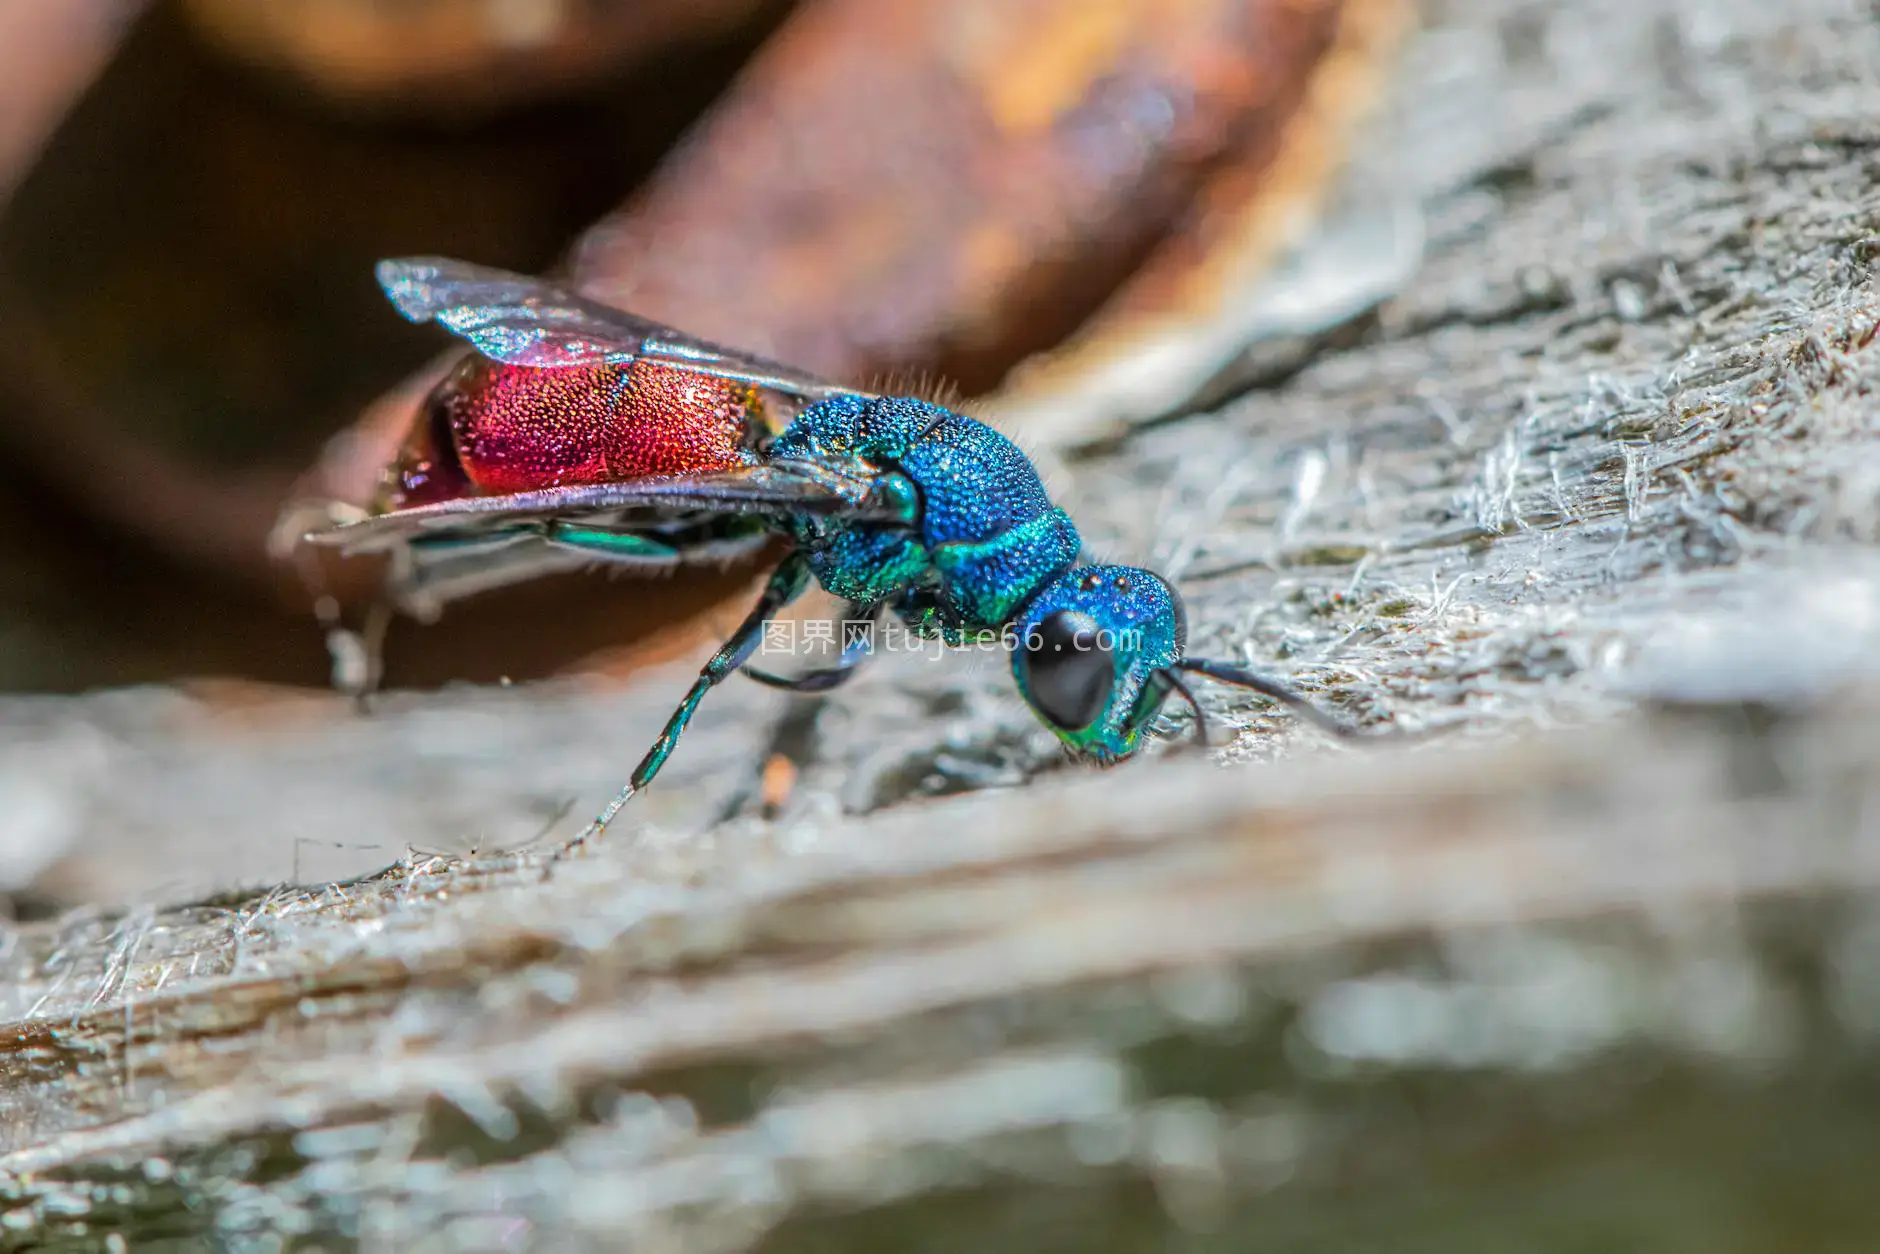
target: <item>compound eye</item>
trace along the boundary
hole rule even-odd
[[[1045,617],[1024,639],[1027,688],[1032,705],[1050,723],[1069,732],[1090,726],[1106,709],[1114,682],[1114,667],[1108,640],[1091,616],[1077,611],[1057,611]]]

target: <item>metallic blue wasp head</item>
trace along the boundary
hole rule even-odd
[[[1017,686],[1031,707],[1073,753],[1105,765],[1130,755],[1168,697],[1179,687],[1173,670],[1182,660],[1185,643],[1185,617],[1180,600],[1166,582],[1150,571],[1120,566],[1075,566],[1045,586],[1016,620],[1012,662]]]

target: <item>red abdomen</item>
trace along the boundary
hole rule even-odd
[[[382,511],[475,496],[728,470],[754,463],[751,434],[763,426],[762,401],[753,388],[707,375],[646,361],[617,366],[542,369],[504,365],[473,354],[429,395],[378,504]]]

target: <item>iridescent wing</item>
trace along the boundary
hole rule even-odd
[[[381,260],[375,275],[392,303],[412,322],[435,321],[474,346],[484,356],[506,364],[546,368],[626,363],[643,358],[761,387],[811,401],[837,395],[865,394],[826,382],[788,366],[697,339],[674,329],[595,302],[540,279],[437,256]]]
[[[673,519],[716,515],[779,518],[795,514],[893,516],[892,506],[875,507],[871,501],[872,483],[839,477],[813,468],[772,464],[729,472],[567,487],[453,500],[375,515],[341,518],[305,534],[305,540],[349,553],[382,552],[414,543],[448,542],[547,523],[632,534],[648,528],[667,526]]]
[[[494,588],[594,565],[645,575],[683,565],[722,564],[760,551],[771,532],[764,521],[802,514],[889,515],[894,511],[871,501],[871,485],[826,474],[818,468],[766,465],[733,472],[551,489],[486,497],[472,497],[369,516],[351,508],[326,506],[326,524],[305,533],[305,540],[348,553],[385,554],[392,559],[385,587],[392,603],[422,619],[429,620],[450,602]]]

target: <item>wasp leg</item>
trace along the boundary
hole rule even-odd
[[[747,664],[743,669],[744,675],[769,687],[797,693],[813,694],[827,692],[846,682],[872,653],[875,621],[881,609],[880,605],[867,606],[850,602],[843,618],[844,637],[843,648],[836,663],[831,666],[810,671],[795,677],[787,677],[760,670]],[[857,626],[865,626],[867,630],[856,630]]]
[[[621,808],[653,780],[674,748],[706,693],[743,665],[760,643],[765,622],[802,593],[810,579],[807,561],[794,552],[773,572],[758,603],[736,631],[709,660],[659,736],[633,772],[629,780],[593,822],[570,842],[570,848],[602,833]]]
[[[357,633],[346,632],[340,627],[328,631],[328,647],[334,659],[335,686],[351,697],[358,713],[369,713],[371,699],[381,687],[384,670],[384,650],[394,611],[390,601],[380,596],[369,605],[364,623]],[[349,673],[348,667],[355,663],[358,670]]]
[[[397,606],[423,621],[433,621],[444,606],[474,594],[528,580],[547,573],[578,570],[589,560],[573,550],[557,550],[543,545],[540,531],[521,526],[472,536],[426,536],[413,540],[393,569],[390,592]]]
[[[546,529],[546,538],[551,545],[573,549],[629,565],[643,563],[655,566],[669,566],[677,563],[681,556],[680,551],[672,546],[637,534],[578,527],[559,522],[551,522]]]

